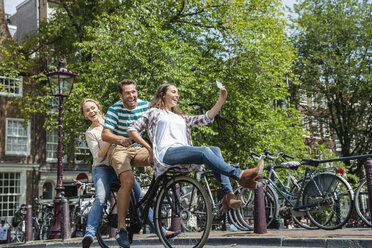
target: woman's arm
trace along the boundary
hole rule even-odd
[[[139,144],[147,149],[149,153],[149,163],[152,164],[153,164],[153,152],[152,148],[141,136],[138,131],[128,131],[127,134],[134,140]]]
[[[98,157],[103,158],[105,157],[111,145],[110,143],[105,142],[105,144],[102,149],[100,149],[98,153]]]
[[[207,114],[210,119],[214,119],[216,115],[217,115],[225,101],[227,97],[227,90],[223,87],[221,87],[220,90],[219,98],[215,105],[207,112]]]

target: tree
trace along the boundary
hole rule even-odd
[[[36,37],[40,58],[45,59],[45,64],[55,64],[61,55],[66,58],[71,69],[80,71],[80,75],[72,94],[66,103],[64,125],[65,139],[76,136],[86,128],[78,110],[78,105],[84,97],[92,97],[98,99],[104,106],[104,111],[118,99],[116,83],[123,78],[132,78],[137,80],[140,98],[150,100],[158,86],[166,81],[176,84],[181,94],[181,107],[184,112],[192,114],[200,114],[212,107],[218,96],[218,91],[214,81],[219,80],[227,87],[229,96],[223,110],[212,126],[200,127],[194,134],[194,144],[199,145],[213,145],[220,146],[229,162],[253,163],[247,160],[250,149],[260,152],[265,148],[299,154],[303,144],[298,112],[287,104],[288,108],[282,108],[279,102],[286,103],[288,95],[286,81],[286,77],[291,75],[290,69],[294,58],[293,49],[286,43],[284,30],[285,23],[277,1],[253,1],[249,2],[241,0],[221,1],[188,1],[184,0],[156,1],[120,1],[114,0],[98,1],[79,0],[71,1],[61,0],[54,17],[41,26],[39,35]],[[50,97],[45,97],[48,87],[41,82],[46,79],[41,73],[39,79],[41,87],[37,96],[23,99],[31,103],[37,103],[38,108],[26,111],[36,111],[44,114],[48,112]],[[46,127],[54,125],[53,117],[46,122]]]
[[[10,34],[7,24],[7,22],[5,14],[4,4],[4,0],[0,0],[0,44],[2,44],[5,39],[11,37]]]
[[[307,109],[308,115],[322,123],[329,126],[341,144],[341,155],[346,156],[372,153],[372,100],[371,96],[372,84],[371,79],[372,25],[371,21],[372,6],[369,0],[305,0],[294,5],[294,11],[298,16],[294,21],[293,43],[298,52],[298,62],[295,67],[295,71],[299,76],[300,88],[305,89],[308,95],[313,97],[318,105]],[[362,174],[362,160],[350,169],[352,173]]]

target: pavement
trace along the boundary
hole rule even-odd
[[[266,234],[257,234],[252,231],[211,231],[210,235],[205,247],[258,247],[263,248],[286,247],[302,247],[313,248],[317,247],[332,248],[372,248],[372,228],[343,228],[345,229],[329,230],[281,229],[278,230],[268,229]],[[66,240],[55,240],[33,241],[25,243],[16,243],[0,245],[0,247],[27,248],[40,248],[81,247],[81,238],[73,238]],[[156,235],[152,234],[135,234],[133,243],[130,247],[137,247],[141,248],[146,247],[162,247]],[[118,247],[114,238],[110,243],[110,247]],[[91,247],[100,247],[95,241]]]

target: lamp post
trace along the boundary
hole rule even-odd
[[[57,69],[52,70],[45,73],[47,75],[50,88],[53,96],[57,97],[59,101],[59,113],[58,122],[59,126],[58,145],[58,157],[57,174],[56,195],[54,201],[54,221],[49,238],[56,239],[60,237],[61,232],[61,228],[65,227],[67,223],[64,221],[64,225],[65,226],[61,227],[61,216],[65,213],[69,214],[66,210],[62,212],[61,201],[62,191],[64,190],[63,181],[63,130],[62,126],[63,122],[63,99],[68,97],[71,92],[75,78],[78,74],[69,70],[65,66],[65,62],[61,59],[58,64]],[[63,220],[67,219],[63,215]]]

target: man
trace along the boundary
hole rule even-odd
[[[0,231],[0,244],[4,244],[8,243],[8,233],[10,226],[9,224],[4,221],[6,220],[1,220]]]
[[[129,208],[130,196],[134,181],[134,176],[132,172],[132,166],[149,166],[151,161],[149,161],[150,156],[147,149],[140,146],[127,136],[127,128],[145,112],[149,107],[150,103],[146,101],[137,98],[136,82],[133,80],[125,79],[118,83],[118,89],[121,100],[117,102],[108,109],[102,133],[102,140],[107,142],[113,144],[108,153],[109,163],[114,169],[120,181],[121,185],[117,195],[118,229],[119,230],[116,234],[116,239],[121,247],[130,247],[128,236],[126,229],[126,214]]]

